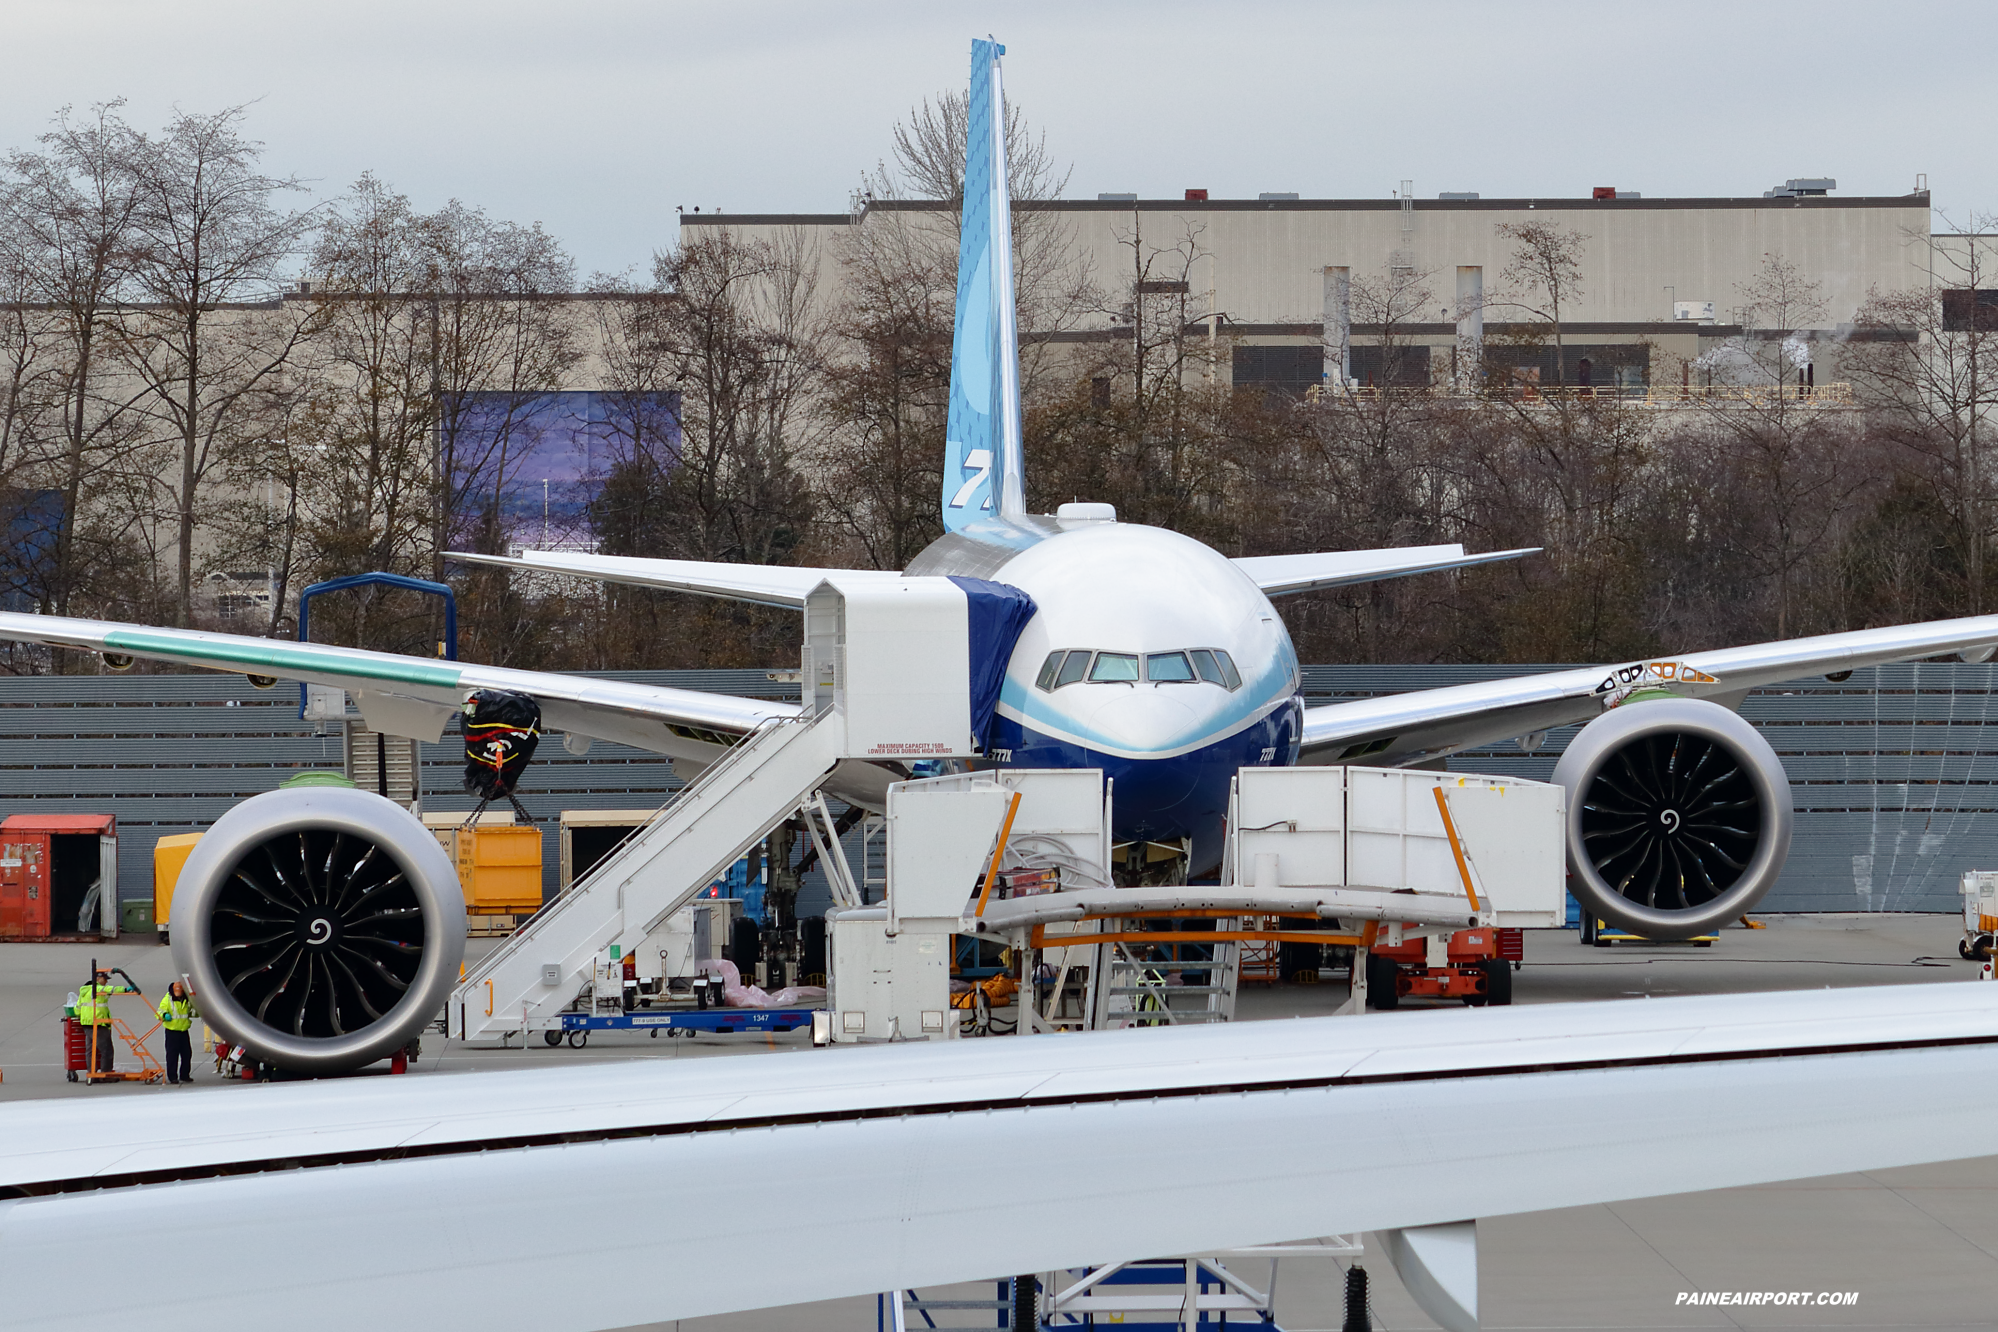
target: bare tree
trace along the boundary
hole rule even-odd
[[[105,350],[130,280],[139,192],[134,163],[145,141],[118,117],[119,102],[94,107],[88,120],[73,120],[66,110],[40,139],[40,152],[13,152],[6,163],[10,183],[0,199],[9,240],[11,283],[10,348],[14,354],[7,426],[9,448],[17,461],[35,460],[36,484],[59,492],[59,508],[39,600],[46,609],[65,614],[90,581],[95,539],[124,530],[125,519],[96,502],[104,469],[129,447],[135,426],[130,389],[119,383]],[[36,429],[25,410],[30,377],[54,390],[55,429]]]
[[[454,200],[423,220],[427,290],[431,295],[431,392],[436,414],[439,504],[435,545],[441,578],[443,552],[459,545],[484,553],[503,553],[508,536],[504,503],[532,444],[532,421],[545,394],[559,387],[580,356],[575,325],[563,301],[551,299],[575,287],[574,265],[558,241],[539,226],[497,221]]]
[[[902,281],[942,282],[946,312],[954,296],[967,148],[968,93],[952,89],[911,109],[908,119],[894,126],[892,157],[864,177],[858,199],[856,237],[871,231],[897,231],[903,234],[889,241],[861,241],[859,252],[845,258],[849,265],[889,265]],[[1098,302],[1084,261],[1075,254],[1073,229],[1059,211],[1043,206],[1061,197],[1071,174],[1048,150],[1044,134],[1034,134],[1018,103],[1007,102],[1006,150],[1011,197],[1016,315],[1020,330],[1046,334],[1074,326]],[[1031,398],[1043,387],[1043,375],[1061,376],[1050,363],[1048,342],[1022,339],[1022,395]]]
[[[849,542],[853,553],[877,568],[902,568],[943,530],[937,502],[942,477],[952,352],[955,251],[928,242],[927,234],[901,224],[855,226],[841,251],[844,303],[837,325],[844,335],[827,362],[829,428],[815,463],[816,483],[829,530]]]
[[[128,366],[143,382],[173,461],[161,480],[173,521],[177,623],[192,620],[194,545],[208,479],[257,418],[255,395],[266,391],[316,326],[311,309],[285,310],[279,298],[285,273],[318,217],[310,210],[283,211],[273,203],[278,195],[303,188],[294,180],[265,176],[258,168],[263,147],[241,134],[244,107],[205,115],[179,113],[159,138],[146,141],[134,155],[133,285],[146,305],[126,319],[120,337]],[[259,302],[274,308],[217,319],[222,308]]]
[[[1516,244],[1499,280],[1508,290],[1498,303],[1511,305],[1548,327],[1553,341],[1557,386],[1566,386],[1562,312],[1583,294],[1581,259],[1590,238],[1573,229],[1546,222],[1500,223],[1495,230]]]
[[[1891,292],[1870,291],[1858,314],[1852,342],[1844,351],[1858,393],[1878,431],[1923,465],[1920,469],[1952,516],[1965,573],[1965,604],[1970,614],[1982,613],[1989,529],[1983,421],[1986,409],[1998,396],[1998,306],[1985,304],[1992,277],[1978,233],[1998,226],[1998,218],[1976,218],[1964,237],[1937,235],[1926,239],[1935,279],[1931,286]]]

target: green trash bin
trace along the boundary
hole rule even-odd
[[[147,899],[131,899],[120,902],[120,929],[123,934],[142,934],[151,935],[154,931],[154,903]]]

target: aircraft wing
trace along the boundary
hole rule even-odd
[[[1232,560],[1269,596],[1285,595],[1514,559],[1537,552],[1538,547],[1468,555],[1460,543],[1420,547],[1248,557]]]
[[[1655,687],[1694,698],[1736,698],[1750,689],[1801,677],[1956,653],[1986,656],[1998,641],[1998,616],[1981,616],[1827,635],[1691,654],[1679,660],[1592,667],[1317,706],[1305,710],[1301,763],[1330,763],[1362,759],[1385,766],[1427,759],[1521,735],[1589,720],[1632,688]]]
[[[895,579],[901,576],[895,571],[866,571],[602,555],[590,553],[526,550],[518,558],[456,552],[447,555],[453,561],[502,567],[519,571],[568,575],[612,583],[656,588],[779,607],[802,608],[807,595],[827,577]]]
[[[759,1057],[340,1080],[187,1092],[171,1098],[19,1101],[0,1106],[0,1324],[22,1330],[76,1325],[78,1253],[117,1254],[89,1274],[91,1316],[156,1329],[345,1328],[387,1309],[397,1325],[552,1331],[607,1328],[1056,1269],[1955,1159],[1981,1150],[1998,1084],[1998,986],[1958,983],[1373,1015],[959,1042],[805,1050]],[[966,1193],[966,1166],[1006,1163],[1034,1187]],[[1204,1160],[1197,1182],[1159,1163]],[[187,1281],[188,1261],[227,1278]]]
[[[623,743],[704,764],[766,719],[796,715],[797,705],[694,691],[271,639],[49,616],[0,613],[0,639],[64,647],[346,689],[374,730],[433,741],[470,691],[493,688],[531,695],[540,703],[545,729]]]

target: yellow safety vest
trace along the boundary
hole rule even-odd
[[[107,985],[100,986],[93,983],[81,987],[78,992],[77,1012],[78,1020],[86,1025],[105,1025],[110,1023],[111,1017],[108,996],[114,993],[126,992],[126,987]]]
[[[166,1030],[184,1032],[189,1030],[191,1020],[195,1012],[192,1000],[184,998],[176,1000],[170,994],[162,997],[158,1007],[158,1013],[161,1024]]]

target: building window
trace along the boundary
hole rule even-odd
[[[1232,354],[1232,382],[1237,390],[1260,389],[1268,398],[1283,395],[1300,399],[1308,389],[1323,382],[1324,351],[1319,345],[1294,346],[1236,346]]]
[[[1998,289],[1955,289],[1942,291],[1942,326],[1945,331],[1955,332],[1978,331],[1998,331]]]
[[[1367,387],[1426,387],[1431,383],[1430,364],[1431,348],[1425,345],[1389,345],[1355,343],[1350,349],[1352,376],[1355,383]]]

